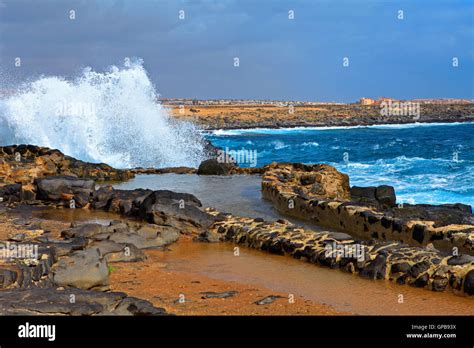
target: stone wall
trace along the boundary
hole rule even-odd
[[[201,239],[224,240],[280,255],[289,255],[316,264],[353,273],[369,279],[382,279],[389,280],[401,285],[405,284],[434,291],[444,291],[448,289],[459,295],[474,296],[474,257],[468,255],[456,256],[447,256],[436,250],[428,248],[412,247],[399,242],[360,241],[344,233],[336,232],[317,232],[300,228],[284,220],[279,220],[273,223],[266,222],[261,219],[241,218],[228,215],[225,220],[214,223],[210,230],[201,236]]]
[[[474,254],[474,220],[469,206],[463,204],[438,206],[424,205],[406,205],[398,207],[374,206],[359,202],[352,202],[350,195],[346,194],[348,182],[338,180],[342,187],[343,195],[314,195],[305,183],[301,183],[301,178],[308,175],[314,175],[322,173],[317,166],[302,166],[298,164],[279,163],[268,166],[262,178],[262,196],[273,203],[281,213],[301,219],[310,221],[327,228],[345,232],[362,239],[373,239],[385,241],[399,241],[414,246],[424,246],[432,243],[437,249],[452,253],[455,248],[454,252]],[[324,180],[320,179],[319,185],[324,185]]]

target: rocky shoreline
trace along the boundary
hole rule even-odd
[[[387,116],[382,115],[380,106],[376,106],[353,104],[333,104],[308,107],[296,106],[292,108],[288,106],[233,106],[209,107],[194,106],[189,109],[171,109],[173,116],[179,119],[189,120],[199,125],[206,130],[233,129],[266,128],[322,127],[338,127],[427,123],[474,122],[474,103],[470,104],[421,104],[419,115],[399,115],[395,114]]]
[[[474,258],[468,255],[454,256],[445,256],[435,249],[413,247],[394,241],[385,242],[365,241],[358,240],[345,233],[331,232],[317,232],[296,227],[287,221],[281,220],[271,223],[256,219],[230,217],[224,221],[215,223],[208,234],[201,237],[212,241],[223,240],[280,255],[287,255],[319,265],[341,270],[375,280],[380,279],[392,281],[400,285],[407,284],[411,286],[428,289],[434,291],[444,291],[449,288],[457,294],[470,296],[474,295]]]
[[[322,232],[301,229],[283,220],[273,222],[236,216],[203,207],[199,199],[190,194],[161,190],[119,190],[104,184],[104,180],[123,180],[134,176],[133,171],[119,171],[102,164],[97,165],[75,160],[56,151],[27,145],[0,147],[0,215],[9,216],[20,207],[47,207],[51,209],[79,209],[95,212],[106,212],[120,217],[106,225],[98,223],[75,223],[54,235],[45,230],[26,227],[8,233],[2,242],[20,248],[37,248],[36,256],[27,258],[3,257],[0,262],[0,314],[48,314],[85,315],[108,314],[131,315],[163,315],[167,311],[143,300],[109,290],[110,265],[117,262],[135,263],[146,260],[145,250],[162,250],[187,235],[197,242],[231,242],[278,254],[286,254],[328,267],[341,269],[372,279],[383,279],[435,291],[450,290],[459,295],[474,296],[474,258],[471,253],[474,230],[472,216],[463,206],[438,209],[420,206],[403,218],[392,216],[396,198],[390,188],[350,188],[347,177],[332,167],[323,165],[307,166],[299,164],[272,164],[258,170],[263,173],[262,194],[280,209],[279,201],[292,199],[297,217],[315,219],[321,225],[330,226],[332,231]],[[236,174],[238,169],[209,160],[196,170],[202,174]],[[413,237],[408,240],[394,236],[395,226],[401,226],[400,234]],[[360,255],[339,253],[355,247]],[[363,224],[363,236],[351,228]],[[20,302],[10,301],[15,295],[25,300]],[[420,232],[422,223],[424,239],[415,238]],[[73,306],[66,300],[78,297]],[[456,254],[446,252],[456,246]],[[363,222],[351,220],[355,216]],[[412,239],[419,243],[413,246]],[[328,246],[334,249],[328,253]]]
[[[287,163],[277,163],[267,166],[262,179],[262,196],[271,201],[278,210],[287,215],[310,221],[333,230],[345,232],[362,239],[372,239],[384,241],[398,241],[414,246],[425,246],[429,244],[442,251],[450,253],[465,253],[474,256],[474,219],[471,206],[462,204],[431,205],[423,204],[409,204],[397,205],[395,191],[391,186],[385,185],[377,187],[350,187],[348,176],[339,172],[335,168],[328,165],[307,165]]]

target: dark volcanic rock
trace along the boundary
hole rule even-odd
[[[107,232],[106,226],[100,224],[94,223],[86,223],[61,232],[61,236],[65,238],[94,238],[96,235]]]
[[[215,220],[215,218],[201,209],[202,204],[196,197],[190,194],[182,193],[178,193],[166,190],[159,190],[153,192],[146,197],[140,205],[138,209],[138,216],[147,221],[154,224],[172,227],[182,232],[191,232],[196,230],[196,228],[205,228],[211,225]]]
[[[197,171],[197,175],[228,175],[232,174],[235,169],[235,165],[233,163],[225,162],[221,162],[214,158],[210,159],[201,162]]]
[[[146,316],[165,315],[166,313],[165,309],[161,308],[154,307],[151,303],[145,300],[132,297],[125,297],[118,305],[113,312],[114,315],[123,315]]]
[[[14,289],[2,290],[0,293],[0,315],[166,315],[165,309],[154,307],[150,302],[132,297],[127,297],[126,293],[118,292],[102,292],[69,288],[62,290],[54,288],[33,288],[29,289]]]
[[[425,238],[425,227],[424,225],[416,224],[413,228],[412,234],[412,238],[421,244],[422,244]]]
[[[95,183],[93,180],[81,179],[70,176],[52,176],[36,180],[37,190],[37,199],[49,201],[69,201],[74,198],[75,202],[75,205],[80,208],[88,204],[94,190]]]
[[[371,279],[385,279],[386,271],[386,256],[381,254],[380,254],[376,256],[376,257],[371,263],[360,272],[360,276]]]
[[[150,224],[146,224],[136,231],[130,230],[127,232],[124,231],[120,232],[116,232],[110,235],[109,239],[118,243],[128,243],[133,245],[140,249],[163,247],[172,243],[178,240],[179,236],[178,232],[173,229],[166,227]]]
[[[265,305],[273,303],[276,300],[282,298],[281,296],[269,295],[255,302],[254,303],[258,305]]]
[[[22,185],[20,184],[9,184],[11,185],[7,185],[0,187],[0,201],[3,202],[16,202],[21,200]]]
[[[236,291],[215,292],[214,292],[210,291],[211,292],[203,292],[199,293],[203,296],[200,298],[204,299],[213,298],[226,298],[235,296],[238,292]]]
[[[97,224],[83,224],[61,232],[61,236],[68,238],[87,238],[96,241],[110,242],[108,243],[98,244],[102,247],[101,254],[104,255],[110,252],[117,252],[129,245],[139,249],[163,247],[172,243],[178,240],[179,235],[175,228],[168,226],[162,226],[154,224],[144,224],[138,223],[130,224],[120,221],[112,221],[108,226]],[[130,255],[123,260],[131,261],[145,256],[129,248],[127,251]],[[116,255],[109,258],[122,258],[124,256]]]
[[[385,185],[381,185],[376,188],[375,195],[376,198],[379,203],[388,207],[392,207],[396,206],[396,197],[394,188],[391,186]]]
[[[350,188],[351,198],[354,200],[364,200],[364,199],[371,202],[375,202],[376,200],[375,193],[376,189],[377,188],[372,186],[368,187],[365,187],[353,186]]]
[[[0,268],[0,288],[5,288],[15,283],[18,277],[18,276],[17,272],[13,271],[14,270]]]
[[[447,262],[448,265],[463,265],[469,263],[474,263],[474,256],[463,254],[459,256],[454,256],[450,258]]]
[[[370,204],[371,205],[379,205],[387,207],[392,207],[396,206],[396,197],[394,189],[392,186],[384,185],[376,187],[372,186],[368,187],[364,187],[354,186],[350,189],[352,201]]]
[[[105,188],[101,188],[94,194],[93,205],[95,209],[102,209],[111,212],[121,214],[125,216],[136,216],[138,213],[138,208],[146,197],[154,191],[145,189],[125,190],[116,190],[111,187],[107,187]]]
[[[71,286],[82,289],[90,289],[96,287],[107,286],[109,273],[107,263],[101,256],[99,249],[95,248],[91,248],[75,252],[69,256],[65,257],[53,266],[53,279],[56,284],[60,286]]]
[[[474,295],[474,270],[470,270],[467,274],[464,281],[464,292],[468,295]]]

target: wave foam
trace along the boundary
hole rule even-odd
[[[81,75],[72,81],[57,76],[43,77],[24,85],[13,95],[0,103],[0,140],[4,145],[14,143],[27,143],[59,149],[69,155],[87,161],[107,163],[118,168],[144,167],[185,166],[196,167],[204,157],[204,146],[203,139],[199,131],[193,124],[172,120],[165,109],[156,102],[157,94],[153,85],[148,77],[142,61],[139,60],[119,68],[115,66],[110,67],[107,72],[96,72],[89,68],[84,69]]]

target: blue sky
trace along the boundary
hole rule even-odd
[[[0,69],[10,80],[19,81],[42,74],[72,76],[88,65],[102,71],[112,64],[120,64],[125,57],[140,57],[157,89],[164,97],[282,99],[351,102],[361,97],[389,96],[402,99],[451,97],[474,99],[474,1],[424,1],[418,0],[400,1],[260,0],[205,0],[180,1],[174,0],[94,1],[0,0]],[[14,57],[22,57],[22,68],[14,68]],[[76,20],[69,20],[69,10],[76,10]],[[460,60],[457,69],[452,66],[453,56]],[[240,67],[234,67],[234,57],[240,58]],[[343,57],[349,58],[349,67],[343,67]],[[288,10],[294,10],[294,20],[288,18]],[[179,19],[179,10],[184,10],[185,19]],[[398,19],[399,10],[403,11],[404,19]]]

